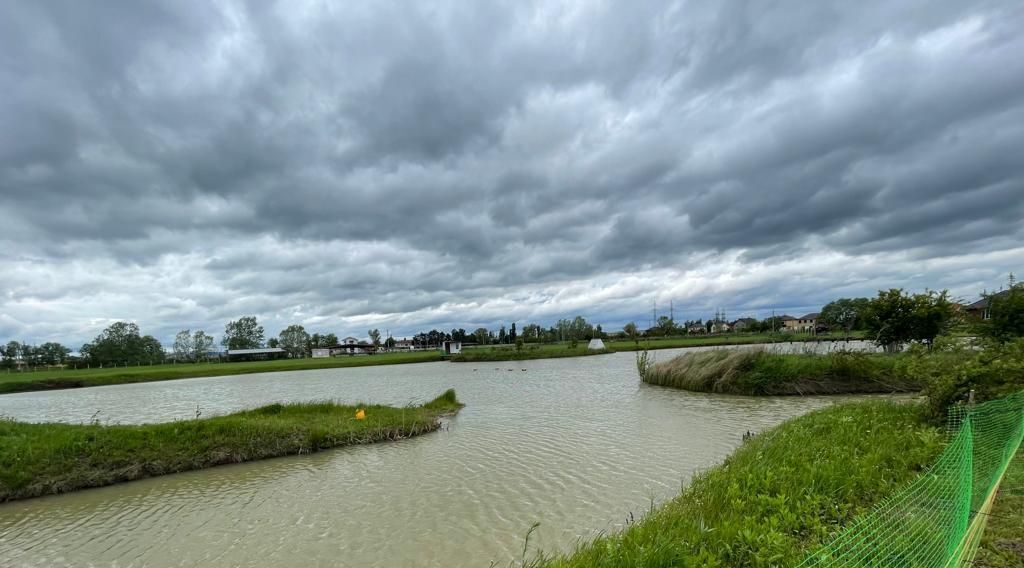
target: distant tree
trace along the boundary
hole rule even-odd
[[[13,367],[16,360],[20,357],[21,349],[20,343],[16,341],[10,341],[4,346],[0,347],[0,356],[2,356],[2,360],[4,367],[9,368]]]
[[[175,337],[172,347],[172,353],[175,361],[194,361],[193,339],[191,330],[187,329],[178,332]]]
[[[394,348],[396,344],[396,340],[392,337],[388,337],[384,342],[384,344],[385,348],[389,350],[394,349]]]
[[[953,322],[955,313],[947,291],[938,292],[930,291],[918,294],[908,295],[901,289],[891,289],[887,291],[880,291],[877,297],[871,300],[867,312],[866,327],[876,343],[887,351],[899,351],[903,345],[911,341],[918,341],[931,345],[937,336],[946,331]]]
[[[624,325],[623,330],[627,337],[635,341],[639,340],[638,339],[638,330],[636,322],[630,322]]]
[[[160,342],[154,337],[150,335],[145,335],[140,338],[139,343],[139,351],[138,356],[135,360],[130,362],[155,364],[164,362],[166,354]]]
[[[485,328],[481,327],[476,329],[473,333],[477,343],[480,345],[487,345],[490,343],[489,338],[489,331]]]
[[[507,341],[507,334],[505,326],[501,324],[498,336],[498,344],[505,344]]]
[[[1010,286],[1006,293],[988,295],[989,305],[989,319],[984,321],[981,328],[982,333],[999,341],[1006,341],[1016,337],[1024,336],[1024,284],[1017,284],[1011,273],[1010,280]]]
[[[264,338],[264,328],[258,324],[256,317],[252,316],[246,316],[234,321],[230,321],[225,327],[224,336],[221,342],[227,349],[254,349],[258,348],[263,344]]]
[[[269,348],[279,348],[280,346],[280,342],[278,338],[272,337],[266,341],[266,346]]]
[[[858,327],[863,327],[866,314],[870,305],[870,300],[866,298],[841,298],[825,305],[820,314],[820,320],[827,325],[836,328],[841,329],[847,333]]]
[[[517,337],[516,322],[512,322],[509,334],[509,339],[510,343],[516,343]]]
[[[322,340],[321,347],[333,347],[339,344],[338,337],[333,333],[328,333],[322,336]]]
[[[138,363],[152,355],[145,350],[152,348],[152,343],[144,344],[137,323],[119,321],[110,325],[90,343],[83,346],[82,355],[86,355],[91,363],[101,365]]]
[[[213,337],[200,330],[196,330],[192,336],[191,349],[191,360],[196,361],[205,360],[212,349],[214,341]]]
[[[70,352],[70,350],[59,343],[53,342],[46,342],[35,349],[36,355],[41,364],[50,365],[55,365],[62,364]]]
[[[297,358],[304,357],[307,352],[307,347],[310,337],[302,325],[294,324],[289,326],[280,332],[278,340],[279,347],[288,352],[290,357]]]
[[[676,327],[674,320],[666,316],[660,316],[657,321],[656,326],[658,334],[662,336],[668,336],[673,334]]]
[[[368,334],[370,339],[374,346],[380,347],[381,343],[381,333],[377,328],[369,330]]]

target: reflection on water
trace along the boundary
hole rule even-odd
[[[409,440],[191,472],[74,493],[0,505],[0,558],[4,566],[487,566],[493,559],[504,565],[520,554],[525,533],[534,522],[542,523],[530,542],[548,550],[568,549],[579,539],[618,528],[631,511],[637,515],[673,496],[694,471],[718,463],[739,443],[742,432],[766,428],[787,418],[831,403],[836,397],[759,398],[695,394],[644,385],[637,378],[631,352],[596,357],[518,362],[463,364],[439,363],[236,376],[0,396],[0,413],[24,420],[86,421],[98,410],[113,423],[187,419],[199,404],[206,416],[278,401],[331,399],[399,404],[426,400],[453,386],[467,406],[444,430]]]

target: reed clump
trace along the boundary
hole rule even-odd
[[[808,353],[790,354],[755,348],[751,349],[720,349],[687,353],[666,361],[649,366],[641,377],[644,382],[693,391],[753,395],[778,395],[906,392],[921,390],[922,385],[904,372],[899,364],[900,356],[849,351],[836,351],[825,354]]]

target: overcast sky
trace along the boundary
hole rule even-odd
[[[400,336],[424,329],[550,321],[579,313],[611,330],[632,319],[646,326],[654,301],[662,311],[674,300],[677,319],[709,316],[720,306],[731,317],[812,311],[836,296],[873,295],[880,287],[945,288],[971,301],[1024,267],[1024,7],[1018,1],[570,2],[283,2],[1,1],[0,22],[0,341],[59,341],[76,348],[115,320],[132,320],[166,343],[179,328],[203,329],[219,337],[227,320],[256,314],[271,336],[292,322],[313,331],[362,336],[373,326]]]

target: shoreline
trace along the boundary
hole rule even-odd
[[[350,357],[287,359],[272,361],[188,364],[82,369],[68,369],[57,371],[27,371],[12,373],[0,373],[0,395],[28,392],[82,388],[122,384],[263,373],[436,362],[446,360],[440,351],[415,351]],[[486,353],[452,358],[450,362],[474,362],[528,360],[601,355],[610,353],[712,346],[769,345],[779,343],[835,342],[864,339],[856,338],[794,334],[659,338],[640,342],[608,340],[604,351],[588,351],[584,342],[573,350],[564,344],[529,344],[521,351],[516,351],[514,346],[479,348]],[[476,349],[471,348],[463,351],[463,355],[472,354]]]
[[[157,476],[292,455],[300,455],[343,447],[404,439],[436,431],[441,427],[440,418],[457,414],[464,405],[458,401],[454,390],[450,390],[426,404],[401,408],[378,405],[341,405],[329,402],[274,404],[216,417],[153,424],[125,425],[34,423],[0,419],[0,503],[111,485]],[[356,420],[357,409],[365,411],[365,418]]]

